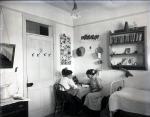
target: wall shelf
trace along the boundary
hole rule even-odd
[[[133,66],[129,65],[114,65],[110,66],[114,69],[125,68],[125,69],[134,70],[145,70],[145,67],[141,66],[135,66],[131,65]]]
[[[122,56],[143,56],[145,54],[141,53],[130,53],[128,54],[110,54],[111,57]]]
[[[112,34],[110,30],[109,43],[109,50],[110,66],[114,69],[118,69],[121,67],[130,70],[145,70],[147,69],[146,64],[146,55],[145,42],[146,38],[145,37],[145,33],[146,27],[137,27],[133,28],[129,28],[125,30],[115,30]]]
[[[138,42],[131,42],[119,43],[120,42],[116,43],[111,43],[110,46],[116,45],[114,46],[119,45],[131,44],[129,45],[134,44],[143,44],[144,42],[145,41],[142,41]]]

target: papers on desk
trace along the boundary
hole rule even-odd
[[[90,85],[82,84],[82,87],[88,88],[89,86]]]

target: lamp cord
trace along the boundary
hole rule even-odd
[[[74,1],[74,5],[72,10],[77,10],[77,4],[75,0]]]

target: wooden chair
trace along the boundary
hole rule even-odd
[[[56,113],[60,112],[61,114],[62,115],[63,115],[64,107],[65,107],[66,99],[65,99],[67,91],[66,93],[65,88],[65,87],[58,83],[55,83],[54,85],[54,89],[55,103],[54,117],[56,116]],[[65,91],[62,91],[63,90]]]
[[[66,91],[65,87],[58,83],[55,83],[54,86],[55,103],[55,108],[54,117],[55,117],[56,113],[60,112],[61,116],[64,114],[64,111],[69,114],[76,115],[80,109],[82,103],[80,99],[79,99],[75,96],[72,95]]]

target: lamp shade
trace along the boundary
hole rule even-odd
[[[78,19],[80,17],[77,5],[76,1],[74,0],[74,3],[73,8],[71,14],[72,18],[74,19]]]

